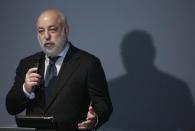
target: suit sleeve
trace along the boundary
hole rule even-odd
[[[104,71],[103,70],[102,66],[99,60],[99,59],[96,58],[90,65],[90,66],[88,69],[88,89],[90,97],[92,104],[93,107],[98,116],[98,121],[99,119],[98,125],[95,127],[97,128],[106,122],[109,118],[113,110],[112,104],[111,101],[109,94],[108,87]]]
[[[30,103],[30,99],[26,97],[25,93],[23,91],[23,87],[22,89],[24,81],[26,72],[25,69],[23,62],[21,61],[19,65],[16,70],[16,74],[13,86],[12,87],[8,93],[6,97],[6,107],[9,114],[14,115],[15,115],[23,111],[28,105]]]

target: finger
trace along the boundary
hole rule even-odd
[[[95,112],[94,113],[88,112],[88,114],[86,120],[94,120],[97,116]]]
[[[40,79],[41,77],[39,74],[35,73],[31,73],[30,72],[29,77],[35,77]]]
[[[90,121],[85,121],[83,122],[78,124],[78,129],[82,130],[86,129],[84,130],[89,129],[90,129],[91,125],[92,125]]]
[[[38,68],[36,67],[32,68],[30,68],[27,73],[31,73],[39,71],[38,70]]]
[[[88,113],[86,120],[90,119],[94,119],[97,115],[94,113],[95,114]]]
[[[84,124],[84,122],[80,123],[78,123],[78,129],[82,130],[86,130],[87,128]]]
[[[40,84],[38,83],[40,82],[31,82],[29,83],[28,83],[30,87],[32,87]]]
[[[82,126],[77,128],[80,130],[87,130],[87,127]]]
[[[28,82],[40,82],[40,79],[35,77],[32,77],[28,79]]]
[[[35,73],[31,73],[30,75],[26,75],[26,80],[30,82],[39,82],[41,78],[41,76],[40,75]]]
[[[88,121],[82,121],[84,122],[77,124],[80,126],[88,126],[93,122],[90,120],[86,120]]]
[[[84,121],[80,123],[78,123],[78,126],[84,126],[85,121]]]
[[[89,117],[86,119],[92,121],[95,120],[95,116],[91,117]]]
[[[95,112],[92,106],[89,106],[88,110],[91,114],[95,114]]]
[[[92,109],[94,108],[90,105],[88,109],[90,111],[94,110]]]

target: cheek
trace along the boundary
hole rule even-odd
[[[55,41],[60,39],[60,35],[58,34],[52,34],[51,37],[51,39]]]
[[[37,39],[42,42],[43,39],[41,35],[37,35]]]

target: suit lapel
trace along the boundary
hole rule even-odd
[[[65,57],[63,62],[59,73],[55,83],[54,86],[52,94],[48,101],[49,101],[47,106],[46,107],[45,112],[47,112],[47,111],[52,104],[55,100],[58,95],[65,86],[64,85],[71,76],[76,69],[77,67],[78,69],[79,64],[78,60],[79,56],[77,55],[78,49],[77,49],[71,45],[68,52],[67,53],[66,57]]]

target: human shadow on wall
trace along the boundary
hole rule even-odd
[[[124,37],[121,44],[121,54],[123,62],[127,72],[126,74],[113,80],[109,81],[110,90],[110,94],[113,102],[114,110],[113,114],[108,124],[108,126],[113,128],[120,129],[136,131],[175,131],[179,129],[183,129],[188,128],[195,126],[194,121],[195,116],[194,112],[193,101],[192,97],[185,82],[168,74],[161,71],[154,65],[154,61],[156,52],[151,35],[145,31],[139,30],[135,30],[127,33]]]

